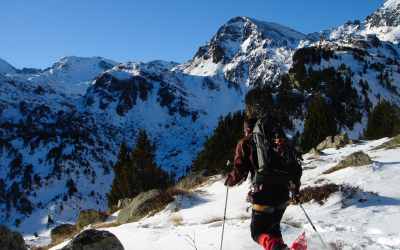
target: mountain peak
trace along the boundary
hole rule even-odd
[[[16,72],[16,68],[11,65],[6,61],[0,58],[0,74],[5,74],[14,73]]]
[[[82,67],[87,68],[99,68],[103,70],[107,70],[118,64],[116,62],[99,57],[91,57],[93,58],[86,57],[66,56],[62,58],[50,68],[53,70],[57,70],[57,69],[65,71],[73,70],[77,70]]]
[[[225,25],[220,28],[220,32],[224,27],[235,26],[242,29],[243,33],[242,39],[245,40],[252,35],[253,31],[257,31],[262,38],[267,39],[280,39],[278,40],[287,39],[305,39],[305,35],[295,30],[285,26],[272,22],[261,21],[251,18],[244,16],[238,16],[228,21]]]
[[[377,27],[397,27],[400,23],[400,0],[388,0],[387,2],[383,4],[381,8],[379,9],[374,13],[367,17],[366,21],[370,23],[370,28]]]

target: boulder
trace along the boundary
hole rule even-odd
[[[61,249],[64,250],[99,250],[97,249],[106,250],[124,250],[124,247],[115,235],[107,231],[101,231],[89,229],[82,232],[73,238],[66,246]]]
[[[360,150],[351,154],[343,160],[341,161],[335,166],[331,168],[324,172],[322,173],[325,174],[329,174],[345,168],[351,167],[355,167],[359,166],[368,165],[373,163],[368,154],[367,154]]]
[[[27,250],[26,245],[21,233],[19,232],[12,232],[8,227],[4,225],[0,225],[0,248],[3,250]]]
[[[132,222],[140,220],[142,218],[148,214],[151,210],[150,206],[149,206],[152,201],[159,195],[160,191],[159,189],[155,189],[144,192],[143,192],[138,195],[125,207],[119,212],[117,218],[116,222],[119,224],[123,224]]]
[[[64,224],[57,226],[51,230],[50,234],[51,238],[51,241],[54,242],[59,238],[61,238],[65,236],[67,236],[73,232],[75,226],[71,224]]]
[[[176,185],[177,188],[191,188],[195,186],[199,183],[206,179],[208,176],[209,178],[209,171],[207,170],[202,170],[204,171],[192,173],[179,179]]]
[[[326,140],[320,143],[316,148],[317,150],[321,150],[321,151],[328,148],[336,148],[340,146],[344,146],[350,143],[349,142],[349,141],[347,132],[342,133],[342,134],[334,136],[335,137],[330,136],[326,137]]]
[[[350,167],[355,166],[359,166],[368,165],[373,163],[368,154],[360,150],[351,154],[343,160],[338,163],[337,167],[342,168]]]
[[[119,199],[117,207],[118,206],[120,208],[126,207],[129,203],[131,203],[133,199],[131,198],[121,198],[123,199]]]
[[[323,155],[323,152],[315,148],[312,148],[309,153],[309,154],[317,156],[319,155]]]
[[[77,224],[76,223],[77,228],[82,228],[93,223],[98,222],[104,222],[107,218],[108,217],[106,213],[89,209],[87,209],[79,212]]]
[[[377,150],[387,148],[394,147],[398,145],[400,145],[400,134],[398,135],[389,141],[384,143],[381,145],[377,147],[371,150]]]

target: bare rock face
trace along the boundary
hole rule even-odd
[[[340,163],[336,166],[342,168],[355,166],[359,166],[368,165],[373,163],[368,154],[360,150],[351,154],[343,160],[339,162]]]
[[[361,150],[351,154],[343,160],[338,163],[337,165],[331,168],[324,172],[322,173],[325,174],[329,174],[345,168],[352,167],[356,167],[361,166],[368,165],[373,163],[368,154],[367,154]]]
[[[69,244],[62,248],[62,250],[76,250],[80,249],[89,250],[96,250],[100,249],[105,250],[124,250],[124,247],[115,235],[107,231],[101,231],[90,229],[84,231],[76,236],[71,240]]]
[[[52,242],[55,242],[57,238],[64,236],[62,235],[67,235],[71,233],[73,231],[74,227],[74,225],[70,224],[63,224],[58,226],[57,226],[51,230],[50,234]]]
[[[315,148],[312,148],[309,153],[309,154],[314,155],[316,156],[321,155],[324,153],[319,150]]]
[[[373,150],[377,150],[387,148],[395,147],[400,145],[400,134],[398,135],[391,140],[379,146],[374,148]]]
[[[106,213],[89,209],[81,210],[78,216],[77,226],[78,228],[82,228],[93,223],[98,222],[104,222],[107,218],[108,217]]]
[[[344,132],[343,134],[337,135],[333,137],[332,136],[328,136],[325,141],[321,142],[316,148],[318,150],[323,150],[329,148],[335,148],[339,146],[343,146],[349,144],[349,141],[347,132]]]
[[[192,173],[179,179],[176,186],[180,188],[190,188],[194,186],[200,182],[205,179],[209,176],[209,174],[208,170],[203,170],[205,171]]]
[[[118,205],[117,206],[121,208],[123,208],[130,204],[131,203],[133,199],[131,198],[123,198],[118,201]]]
[[[147,191],[141,193],[137,196],[125,207],[118,214],[116,222],[119,224],[123,224],[133,222],[138,220],[142,218],[147,215],[150,211],[150,203],[159,195],[160,191],[159,189],[155,189]]]

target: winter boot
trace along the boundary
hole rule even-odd
[[[273,250],[290,250],[290,249],[286,244],[280,243],[275,243],[272,249]]]

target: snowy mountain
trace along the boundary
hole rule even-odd
[[[332,41],[346,39],[367,40],[374,36],[378,38],[381,41],[390,42],[397,45],[399,42],[399,10],[399,2],[396,0],[389,0],[380,7],[376,12],[371,14],[363,21],[358,20],[350,21],[342,26],[325,30],[311,34],[313,36],[317,39],[324,39]]]
[[[217,33],[210,42],[200,48],[190,65],[183,72],[189,75],[214,76],[219,76],[217,72],[221,74],[230,87],[234,87],[241,93],[245,94],[247,89],[255,86],[259,84],[263,84],[277,80],[282,72],[287,72],[291,65],[291,58],[297,48],[304,46],[310,43],[309,39],[304,35],[292,29],[275,23],[258,21],[247,17],[236,17],[221,27]]]
[[[1,59],[0,60],[0,74],[3,74],[16,73],[17,70],[11,65],[7,62]]]
[[[157,145],[157,162],[166,171],[172,171],[179,177],[185,174],[187,168],[217,125],[219,117],[240,110],[252,111],[263,105],[262,99],[252,106],[246,104],[245,95],[261,86],[269,86],[275,110],[294,122],[292,127],[287,131],[290,136],[303,129],[307,103],[318,90],[332,103],[337,102],[341,109],[336,111],[340,129],[348,132],[351,138],[356,139],[365,127],[369,110],[382,98],[400,105],[400,81],[397,8],[400,0],[390,0],[362,22],[355,21],[336,28],[306,35],[279,24],[259,21],[248,17],[236,17],[224,24],[212,39],[200,48],[191,61],[181,64],[163,61],[118,63],[111,60],[100,58],[65,57],[48,69],[17,69],[0,59],[0,210],[0,222],[17,231],[15,220],[19,219],[21,228],[39,218],[45,220],[49,214],[59,221],[73,221],[80,209],[88,208],[104,210],[108,206],[104,195],[109,191],[113,176],[112,167],[123,139],[133,149],[138,130],[145,128],[149,136]],[[316,82],[314,87],[305,87],[301,84],[313,72],[333,69],[337,78],[350,80],[353,96],[342,98],[346,93],[342,89],[338,96],[329,96],[333,87],[326,81]],[[312,47],[320,54],[316,61],[308,54],[300,54]],[[31,235],[44,226],[37,222],[38,227],[27,230],[23,235]],[[305,77],[294,71],[297,66],[304,67]],[[78,190],[68,196],[71,180]],[[283,79],[290,79],[289,84],[283,84]],[[328,56],[319,56],[328,51]]]

